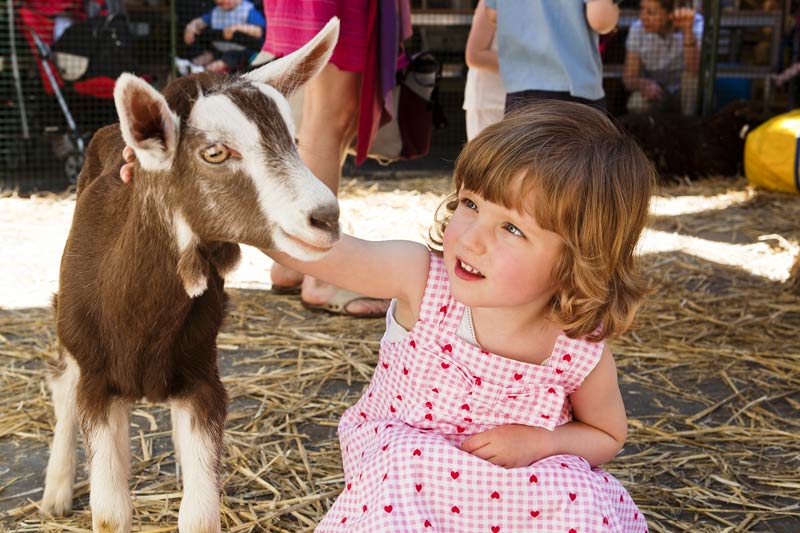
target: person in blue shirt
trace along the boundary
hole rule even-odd
[[[599,35],[612,31],[616,26],[619,16],[618,0],[486,0],[488,18],[496,24],[500,74],[506,90],[506,111],[530,101],[542,99],[572,100],[605,109],[605,96],[602,85],[602,64],[598,47]]]
[[[249,0],[215,0],[216,7],[192,20],[186,25],[184,33],[184,40],[187,45],[193,45],[205,28],[222,31],[223,40],[211,40],[206,51],[192,59],[193,64],[205,67],[205,71],[216,72],[225,72],[237,70],[248,65],[251,57],[259,51],[260,45],[254,49],[233,41],[236,32],[258,39],[263,39],[266,23],[263,15]]]

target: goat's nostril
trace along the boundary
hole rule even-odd
[[[328,231],[334,231],[338,229],[339,209],[338,205],[331,206],[326,206],[318,208],[311,212],[309,216],[309,222],[312,227]]]

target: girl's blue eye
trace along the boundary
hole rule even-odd
[[[467,208],[472,209],[477,209],[477,205],[471,200],[468,198],[464,198],[463,197],[462,202]]]
[[[522,237],[525,235],[516,226],[510,223],[506,223],[506,229],[511,233],[518,236]]]

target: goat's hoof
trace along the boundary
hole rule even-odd
[[[122,525],[118,524],[115,520],[109,519],[97,518],[93,516],[93,533],[128,533],[131,531],[130,524]]]
[[[72,487],[70,486],[57,490],[48,490],[46,487],[41,506],[44,511],[55,517],[62,517],[70,515],[72,511]]]

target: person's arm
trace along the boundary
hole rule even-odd
[[[226,40],[230,40],[233,38],[233,34],[238,31],[254,38],[260,39],[264,36],[265,18],[257,9],[253,8],[248,14],[247,20],[241,24],[233,24],[223,29],[223,36]]]
[[[690,8],[677,8],[672,15],[673,25],[680,30],[683,36],[683,43],[684,65],[687,72],[694,74],[699,73],[700,59],[700,41],[695,34],[694,27],[695,11]]]
[[[600,34],[606,34],[612,31],[617,25],[620,12],[617,3],[612,0],[591,0],[586,3],[585,11],[587,22],[592,29]]]
[[[202,17],[197,17],[189,22],[185,27],[184,36],[184,40],[187,45],[190,45],[194,43],[196,37],[203,29],[207,27],[207,23],[203,19]]]
[[[489,18],[487,14],[487,9],[483,1],[481,0],[476,8],[473,18],[465,50],[465,56],[466,62],[469,68],[474,68],[483,69],[494,72],[499,72],[498,53],[491,48],[496,30],[496,25]]]
[[[500,426],[468,438],[462,445],[463,450],[505,468],[522,467],[552,455],[567,454],[583,457],[595,467],[614,458],[621,449],[627,436],[627,419],[617,381],[616,368],[611,351],[606,347],[597,365],[577,391],[570,395],[573,411],[573,421],[549,431],[543,428],[515,424]]]
[[[272,250],[260,250],[284,266],[342,288],[354,291],[366,296],[376,298],[397,298],[399,307],[407,305],[413,316],[413,321],[417,320],[429,270],[430,253],[425,246],[417,242],[401,240],[369,241],[344,234],[321,260],[310,262],[300,261],[280,252]]]
[[[257,25],[251,24],[233,24],[223,28],[223,37],[227,40],[231,40],[235,32],[239,32],[258,39],[262,38],[263,34],[263,28]]]

